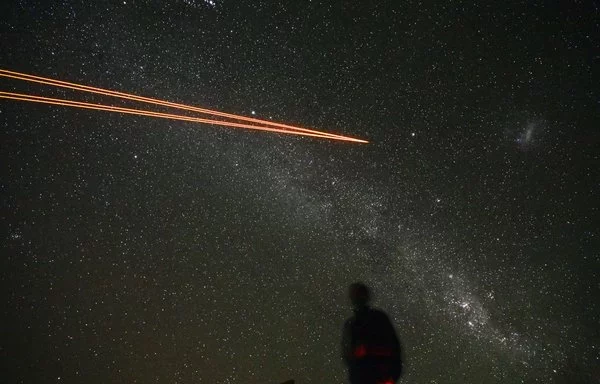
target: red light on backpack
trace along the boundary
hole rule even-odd
[[[364,345],[360,345],[356,347],[354,351],[354,356],[357,358],[361,358],[366,356],[367,352],[366,348]],[[385,384],[387,384],[386,382]]]

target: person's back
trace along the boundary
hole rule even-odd
[[[383,312],[368,306],[369,294],[368,288],[364,284],[356,283],[350,286],[350,298],[354,307],[354,315],[345,322],[342,341],[342,354],[348,368],[350,384],[393,384],[399,379],[402,369],[401,350],[399,341],[395,331],[387,315]]]

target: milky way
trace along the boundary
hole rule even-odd
[[[360,279],[373,288],[375,305],[389,314],[402,341],[406,371],[401,383],[599,383],[598,187],[598,87],[591,70],[597,59],[597,11],[592,5],[575,3],[565,9],[542,2],[484,5],[411,2],[291,2],[179,0],[167,1],[129,0],[61,3],[42,1],[3,2],[0,9],[0,67],[249,116],[365,138],[370,144],[353,144],[240,130],[200,129],[193,123],[2,100],[0,106],[2,176],[2,281],[4,289],[2,356],[4,381],[19,383],[280,383],[293,378],[298,383],[344,383],[347,377],[339,351],[342,324],[351,312],[344,293],[349,284]],[[36,94],[39,89],[2,78],[0,91]],[[72,90],[40,90],[40,96],[70,99]]]

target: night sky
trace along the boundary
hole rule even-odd
[[[358,279],[373,287],[375,305],[389,314],[403,343],[406,372],[401,383],[600,383],[600,128],[599,84],[600,6],[597,1],[570,1],[563,7],[544,1],[451,2],[447,1],[253,1],[239,0],[5,1],[0,3],[0,68],[13,70],[369,139],[370,144],[356,144],[0,99],[1,280],[3,296],[0,348],[4,383],[238,383],[275,384],[294,378],[297,383],[345,383],[346,377],[339,346],[343,321],[352,314],[344,291]],[[0,90],[109,103],[115,100],[0,78]]]

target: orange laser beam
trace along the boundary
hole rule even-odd
[[[241,123],[185,116],[128,108],[99,104],[90,103],[31,95],[8,92],[0,92],[0,98],[63,106],[67,106],[86,109],[115,112],[161,118],[194,122],[218,125],[239,128],[288,134],[323,138],[344,141],[352,141],[355,139],[349,138],[342,138],[326,136],[320,134],[288,130],[269,127],[263,127]]]
[[[201,108],[155,99],[94,87],[37,76],[11,71],[0,69],[0,76],[8,77],[17,79],[27,81],[56,86],[105,95],[171,107],[186,110],[241,120],[283,128],[319,134],[332,137],[349,138],[346,136],[338,135],[320,131],[312,130],[274,122],[246,117],[203,108]],[[356,139],[357,142],[365,142],[364,140]]]
[[[187,105],[156,99],[95,87],[38,76],[12,71],[0,69],[0,76],[26,81],[55,86],[104,95],[153,104],[218,116],[265,125],[277,127],[284,129],[316,134],[322,137],[340,138],[346,141],[350,141],[360,143],[368,143],[368,141],[341,135],[298,127],[290,125],[242,116],[204,108],[195,107]]]

